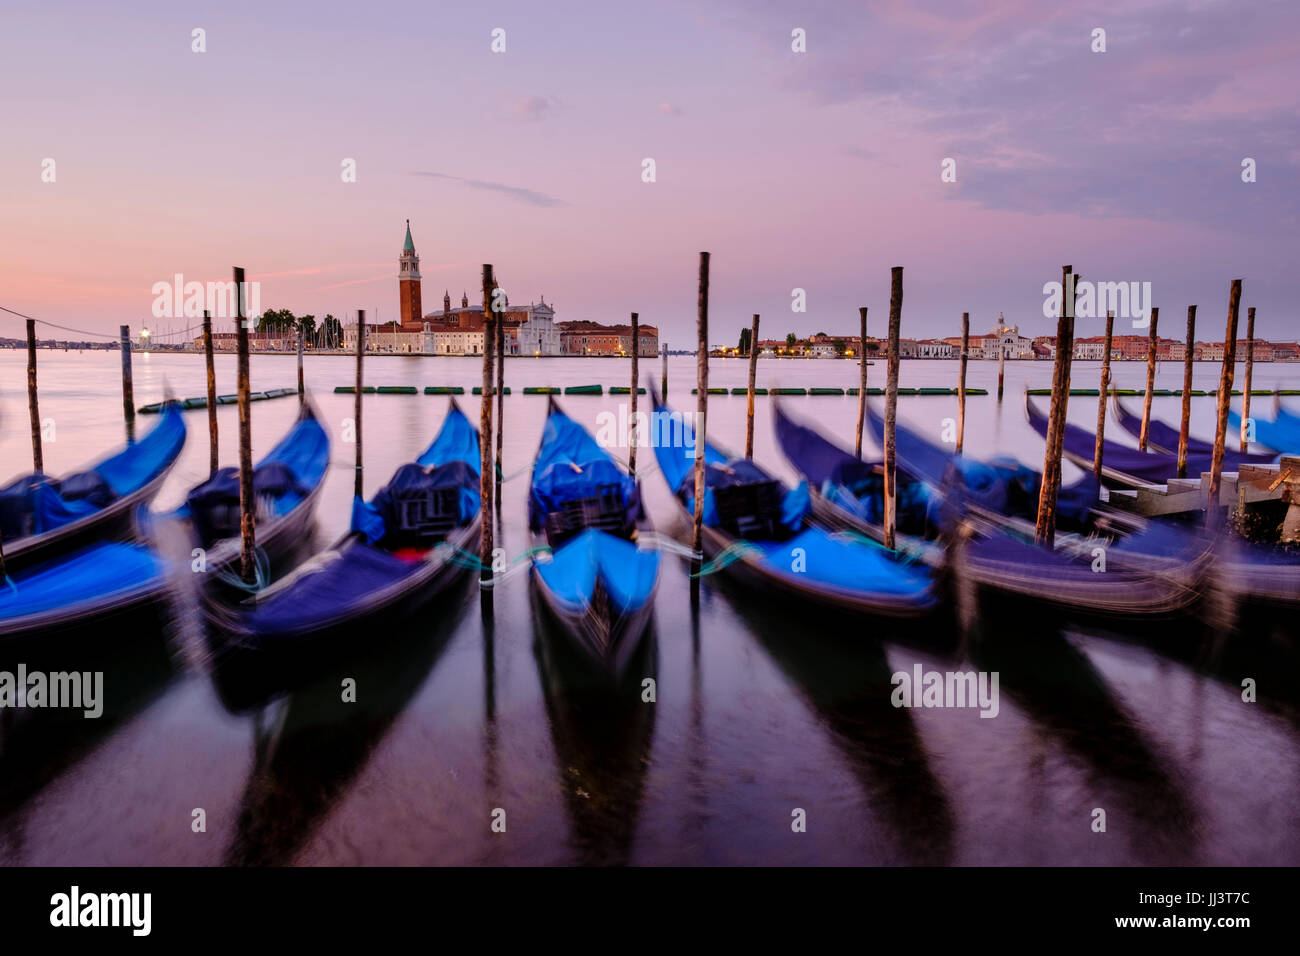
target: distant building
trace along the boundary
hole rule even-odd
[[[562,355],[630,355],[633,346],[630,324],[606,325],[585,320],[558,323]],[[639,357],[653,357],[658,354],[658,334],[656,326],[638,324]]]

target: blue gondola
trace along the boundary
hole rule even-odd
[[[613,677],[619,677],[636,654],[652,610],[660,563],[660,552],[637,547],[638,534],[652,530],[641,501],[640,486],[586,430],[564,414],[552,400],[530,482],[529,521],[535,544],[531,574],[538,594],[582,656]]]
[[[333,547],[312,558],[286,577],[234,605],[205,592],[204,609],[218,633],[227,637],[226,647],[247,649],[290,648],[311,639],[330,639],[357,633],[356,627],[402,618],[429,601],[465,569],[462,553],[478,538],[481,516],[479,485],[479,434],[454,401],[436,438],[418,459],[399,468],[387,485],[369,501],[354,497],[351,528]]]
[[[329,463],[329,438],[310,403],[304,403],[291,430],[254,468],[257,547],[273,565],[307,537]],[[207,580],[217,579],[219,571],[234,563],[240,556],[239,469],[230,466],[218,470],[209,479],[191,489],[181,507],[166,516],[188,523],[195,544],[206,551]]]
[[[1260,446],[1271,449],[1279,454],[1292,454],[1300,452],[1300,419],[1283,408],[1279,408],[1277,414],[1272,421],[1253,416],[1254,428],[1254,441]],[[1241,426],[1240,414],[1232,409],[1229,413],[1229,427],[1232,434],[1239,434]]]
[[[162,606],[168,590],[164,561],[154,550],[138,544],[121,542],[99,542],[23,568],[0,582],[0,645],[21,637],[46,636],[150,607]]]
[[[1103,476],[1115,484],[1133,487],[1149,484],[1162,484],[1177,476],[1177,454],[1146,451],[1105,440],[1103,448]],[[1091,470],[1094,460],[1096,437],[1094,433],[1067,422],[1063,439],[1063,456],[1083,469]],[[1269,463],[1277,460],[1277,455],[1243,454],[1226,448],[1223,463],[1224,470],[1235,470],[1243,463]],[[1046,438],[1048,428],[1047,415],[1039,409],[1026,392],[1025,400],[1026,412],[1031,426]],[[1211,469],[1211,454],[1204,452],[1194,454],[1189,451],[1186,474],[1194,476]]]
[[[706,466],[706,488],[703,506],[703,554],[724,572],[770,592],[780,592],[821,605],[849,611],[910,618],[932,612],[939,603],[931,568],[907,560],[860,536],[837,533],[813,523],[811,498],[806,481],[791,489],[749,459],[730,457],[707,440],[702,451]],[[687,517],[693,516],[695,439],[692,423],[661,405],[658,394],[652,389],[652,442],[659,468]]]
[[[949,531],[964,520],[967,533],[949,536],[958,553],[943,554],[936,545],[919,549],[924,559],[932,563],[948,562],[967,580],[984,589],[1095,616],[1122,617],[1172,613],[1196,598],[1195,585],[1210,561],[1210,543],[1205,537],[1106,509],[1101,505],[1097,483],[1090,472],[1059,490],[1056,547],[1050,551],[1033,543],[1041,474],[1009,458],[983,462],[933,443],[899,422],[895,434],[899,472],[910,480],[924,482],[942,502],[933,508]],[[777,408],[778,440],[798,470],[807,473],[835,455],[857,461],[806,427],[791,421]],[[879,537],[880,529],[860,516],[870,508],[848,509],[839,504],[855,490],[845,487],[821,498],[827,521]],[[873,406],[867,404],[868,427],[878,443],[883,443],[884,422]]]
[[[151,501],[183,448],[187,430],[178,403],[168,402],[155,426],[145,437],[78,473],[55,479],[37,473],[23,476],[0,490],[0,529],[6,562],[11,574],[132,526],[137,506]]]

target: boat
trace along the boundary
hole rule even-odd
[[[1103,476],[1113,484],[1129,487],[1166,483],[1178,475],[1176,454],[1139,449],[1118,444],[1107,439],[1103,444]],[[1093,468],[1096,440],[1096,434],[1066,421],[1063,439],[1063,456],[1087,472]],[[1222,467],[1226,471],[1236,470],[1243,463],[1269,463],[1277,461],[1277,455],[1244,454],[1225,448]],[[1049,418],[1026,393],[1025,401],[1026,413],[1032,427],[1046,438]],[[1189,448],[1186,473],[1193,476],[1211,470],[1212,452],[1192,453]]]
[[[244,651],[291,651],[306,644],[318,647],[335,640],[356,638],[363,623],[371,635],[381,624],[398,622],[433,599],[471,564],[462,557],[478,538],[481,519],[479,434],[453,400],[438,436],[416,460],[399,467],[389,482],[368,501],[354,496],[350,529],[338,542],[276,582],[238,602],[228,601],[205,588],[202,601],[205,614],[221,642],[217,654]]]
[[[22,639],[93,629],[102,636],[106,622],[140,612],[150,615],[160,611],[167,602],[169,588],[165,562],[157,552],[142,544],[102,540],[10,572],[0,584],[0,647],[7,648]]]
[[[908,500],[904,490],[918,483],[930,489],[926,496],[912,492],[912,500],[926,500],[925,532],[939,526],[942,538],[900,536],[898,545],[936,568],[948,567],[986,592],[1031,600],[1091,616],[1126,617],[1171,613],[1188,605],[1196,596],[1195,584],[1209,561],[1210,544],[1198,535],[1102,508],[1091,474],[1060,490],[1058,514],[1062,528],[1051,550],[1034,543],[1036,511],[1041,474],[1008,458],[984,462],[939,447],[900,423],[895,430],[901,500]],[[821,514],[829,523],[880,539],[884,531],[873,517],[882,509],[879,484],[856,485],[842,480],[864,463],[806,426],[794,421],[778,406],[775,419],[779,444],[798,472],[815,485]],[[882,441],[884,422],[869,404],[868,422],[877,440]],[[904,531],[907,509],[900,505],[899,530]]]
[[[272,566],[306,540],[329,463],[329,438],[311,404],[305,402],[294,425],[280,442],[254,467],[253,477],[256,511],[256,545]],[[241,555],[239,468],[224,467],[190,490],[182,506],[162,517],[185,522],[191,531],[192,543],[205,551],[206,580],[220,580],[219,572],[235,563]]]
[[[815,523],[807,481],[791,489],[750,459],[733,457],[706,440],[701,452],[705,461],[706,495],[703,504],[702,554],[714,568],[755,588],[843,611],[903,618],[928,615],[940,604],[932,568],[912,561],[861,535],[836,531]],[[661,404],[657,390],[652,388],[651,436],[657,463],[686,518],[691,518],[695,507],[693,477],[696,443],[692,422]]]
[[[1148,437],[1147,446],[1151,451],[1169,455],[1177,455],[1180,438],[1180,431],[1153,417],[1148,420]],[[1123,429],[1136,439],[1141,438],[1141,417],[1126,406],[1116,394],[1113,401],[1113,409],[1117,421]],[[1213,451],[1213,443],[1198,439],[1188,434],[1188,455],[1210,455]]]
[[[533,539],[531,574],[537,592],[545,607],[583,657],[611,676],[620,677],[636,654],[653,607],[661,553],[638,546],[640,536],[653,530],[642,503],[640,486],[586,430],[567,416],[552,399],[531,477],[529,496],[529,524]]]
[[[1260,446],[1271,449],[1279,454],[1294,453],[1300,450],[1300,419],[1280,406],[1273,421],[1252,417],[1254,428],[1254,442]],[[1241,424],[1240,414],[1232,409],[1229,414],[1229,424],[1230,432],[1235,435],[1240,434]]]
[[[0,490],[0,531],[6,565],[11,573],[131,529],[137,519],[136,508],[154,498],[185,443],[186,430],[179,404],[169,400],[149,434],[82,470],[58,479],[35,473],[22,476]]]

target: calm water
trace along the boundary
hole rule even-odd
[[[1138,642],[1013,608],[987,614],[960,648],[946,625],[897,635],[884,623],[825,619],[707,579],[693,611],[684,564],[668,555],[660,582],[652,652],[643,669],[658,680],[658,703],[643,704],[634,690],[612,700],[581,686],[535,624],[526,573],[513,574],[496,590],[494,622],[485,625],[474,590],[457,591],[400,635],[357,633],[357,655],[257,713],[232,713],[222,703],[191,619],[160,635],[104,635],[115,663],[106,678],[107,714],[101,721],[17,718],[0,728],[0,861],[9,864],[562,864],[581,863],[1294,864],[1300,861],[1300,717],[1274,694],[1273,640],[1292,637],[1289,622],[1266,621],[1234,634],[1194,619]],[[44,455],[54,475],[88,463],[123,440],[116,354],[40,352],[41,413],[55,425]],[[446,397],[372,395],[365,398],[366,494],[427,445],[446,411]],[[317,542],[328,543],[346,526],[354,449],[339,440],[354,399],[331,390],[353,380],[350,358],[308,358],[307,384],[334,439],[333,464],[319,508]],[[1040,468],[1042,443],[1023,419],[1021,389],[1050,381],[1048,363],[1007,363],[1007,399],[971,397],[966,442],[974,454],[1008,453]],[[1002,691],[999,717],[981,720],[975,710],[906,710],[889,707],[890,674],[920,662],[929,670],[999,669]],[[526,549],[526,478],[546,412],[544,397],[506,397],[502,544],[512,556]],[[0,479],[30,469],[23,353],[0,351]],[[517,360],[506,363],[507,385],[625,384],[625,360]],[[201,356],[135,355],[136,404],[205,392]],[[476,384],[477,360],[384,357],[367,361],[368,384]],[[858,376],[851,362],[764,360],[760,385],[853,385]],[[157,504],[171,506],[207,474],[206,411],[192,411],[190,439]],[[788,399],[791,410],[851,444],[856,398]],[[268,450],[294,419],[295,400],[254,404],[254,454]],[[743,446],[744,397],[710,397],[709,437]],[[937,430],[955,411],[955,398],[902,398],[899,413],[918,427]],[[755,457],[781,475],[792,476],[772,437],[767,400],[759,397]],[[253,357],[254,389],[294,385],[293,358]],[[955,362],[903,362],[905,386],[953,385]],[[675,508],[660,475],[646,470],[647,505],[660,528],[672,528]],[[693,407],[694,358],[671,360],[669,401]],[[563,407],[587,425],[624,398],[569,396]],[[1256,387],[1300,384],[1300,366],[1257,366]],[[235,463],[237,413],[220,409],[222,463]],[[714,360],[711,385],[744,385],[744,361]],[[1211,435],[1213,399],[1194,398],[1193,433]],[[1122,362],[1113,368],[1118,387],[1141,387],[1145,366]],[[973,362],[968,383],[995,390],[996,363]],[[218,357],[218,391],[234,392],[234,357]],[[1075,398],[1070,418],[1091,427],[1097,399]],[[1262,702],[1243,704],[1237,687],[1244,676],[1260,679]],[[1096,363],[1075,363],[1075,386],[1095,386]],[[1197,366],[1196,388],[1215,388],[1218,366]],[[1162,367],[1157,387],[1179,388],[1182,367]],[[357,679],[358,703],[340,703],[339,679]],[[1179,399],[1156,399],[1155,415],[1176,421]],[[807,833],[791,832],[792,809],[807,811]],[[1096,807],[1107,809],[1107,833],[1089,829]],[[490,831],[493,808],[506,810],[507,832]],[[193,809],[206,811],[207,832],[191,832]],[[883,362],[870,370],[873,385],[884,382]]]

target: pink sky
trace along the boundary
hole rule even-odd
[[[693,341],[697,252],[713,253],[712,340],[732,342],[753,311],[764,314],[764,335],[854,330],[857,305],[868,305],[877,331],[887,316],[889,267],[906,266],[905,335],[952,334],[964,309],[981,330],[1001,312],[1031,335],[1049,332],[1041,289],[1068,262],[1089,279],[1150,281],[1166,316],[1199,303],[1203,331],[1221,335],[1229,280],[1242,277],[1262,334],[1294,339],[1300,329],[1289,284],[1298,229],[1300,11],[1291,3],[1093,3],[1085,10],[1028,2],[789,3],[657,4],[324,4],[12,4],[0,16],[0,77],[6,96],[0,170],[0,305],[57,323],[98,331],[149,324],[155,281],[227,279],[236,263],[262,283],[262,305],[313,313],[397,315],[396,259],[409,217],[423,271],[426,310],[475,287],[482,262],[491,262],[515,304],[545,295],[561,319],[622,320],[634,309],[680,348]],[[942,158],[956,158],[958,182],[940,182]],[[791,289],[806,289],[808,313],[791,313]],[[1107,53],[1090,51],[1092,28],[1107,29]],[[1258,182],[1241,182],[1240,161],[1257,160]],[[807,53],[791,52],[793,28],[807,30]],[[655,158],[657,182],[641,182],[642,158]],[[343,159],[357,160],[357,183],[341,182]],[[490,51],[493,28],[506,29],[506,53]],[[207,53],[191,52],[192,29],[205,29]],[[41,182],[43,159],[56,160],[56,182]],[[20,320],[4,316],[0,335],[20,335]]]

